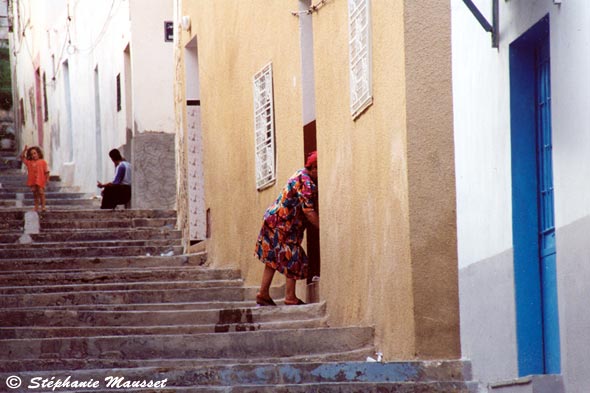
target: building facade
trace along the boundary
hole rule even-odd
[[[450,42],[450,6],[446,0],[426,3],[411,1],[285,1],[175,1],[178,24],[176,100],[179,136],[181,186],[179,209],[186,228],[191,220],[188,172],[194,152],[202,149],[206,235],[209,260],[216,266],[238,265],[248,284],[258,286],[263,268],[252,253],[265,209],[274,200],[288,177],[303,165],[306,152],[317,148],[319,159],[319,198],[320,212],[319,255],[321,262],[321,299],[327,301],[331,325],[376,325],[376,343],[387,359],[460,358],[459,334]],[[192,149],[189,141],[199,141]]]
[[[463,355],[472,359],[475,376],[493,387],[494,383],[531,375],[539,376],[556,374],[562,379],[566,392],[587,392],[590,386],[590,370],[587,347],[590,341],[589,318],[585,300],[590,292],[588,258],[590,251],[586,238],[590,209],[584,179],[590,168],[587,152],[590,147],[590,137],[586,113],[589,102],[585,88],[590,82],[586,73],[590,50],[588,42],[590,5],[582,1],[533,1],[499,1],[498,48],[490,45],[490,34],[486,33],[463,2],[452,2],[453,28],[453,85],[456,153],[458,236],[460,277],[461,333]],[[476,5],[492,24],[491,1],[475,1]]]
[[[97,192],[96,183],[112,180],[114,167],[108,156],[109,149],[119,148],[134,167],[133,192],[133,207],[174,207],[176,201],[173,80],[173,38],[166,33],[166,22],[172,24],[172,1],[137,1],[115,0],[111,2],[22,0],[9,2],[14,29],[11,34],[13,65],[18,74],[15,79],[17,123],[23,145],[37,145],[43,148],[52,173],[59,174],[65,183],[88,193]]]

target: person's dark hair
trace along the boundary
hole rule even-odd
[[[110,158],[115,161],[122,161],[124,160],[121,154],[118,149],[112,149],[109,153]]]
[[[38,157],[39,159],[43,159],[44,157],[43,152],[40,147],[35,146],[28,148],[26,155],[27,160],[31,160],[32,159],[31,154],[32,151],[35,150],[37,151]]]

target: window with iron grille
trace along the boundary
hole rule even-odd
[[[122,107],[121,92],[121,85],[120,74],[117,74],[116,79],[116,99],[117,111],[121,111]]]
[[[359,116],[372,102],[372,78],[371,71],[372,67],[371,44],[370,0],[348,0],[349,24],[349,51],[350,71],[350,100],[351,114],[354,119]]]
[[[273,97],[272,63],[270,63],[253,77],[254,103],[254,119],[255,141],[256,177],[257,189],[260,190],[274,183],[276,179],[275,166],[274,116]]]

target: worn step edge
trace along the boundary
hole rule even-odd
[[[271,330],[263,330],[247,332],[212,333],[185,335],[134,335],[74,338],[12,339],[0,340],[0,346],[4,349],[0,353],[0,359],[6,359],[79,358],[107,357],[111,358],[143,360],[167,358],[210,358],[215,359],[241,357],[257,357],[296,356],[312,353],[319,354],[338,348],[339,352],[367,347],[374,339],[374,328],[355,326],[354,327],[297,329],[282,329],[280,335]]]
[[[125,388],[132,384],[126,385],[124,380],[120,381],[114,380],[118,384],[116,390],[122,389],[126,392],[157,393],[175,392],[238,393],[478,393],[478,383],[472,382],[379,382],[375,383],[367,382],[350,382],[314,383],[283,385],[250,385],[228,386],[172,386],[163,381],[166,387],[162,387],[162,381],[152,380],[152,384],[159,383],[155,388]],[[111,393],[115,390],[106,386],[107,381],[102,381],[103,385],[99,384],[97,389],[89,390],[76,390],[75,393]],[[142,378],[136,386],[149,386]],[[104,391],[101,386],[108,388]]]
[[[12,328],[0,327],[0,336],[1,340],[10,339],[32,339],[61,338],[65,339],[82,338],[137,335],[152,336],[177,335],[181,334],[187,335],[217,333],[250,332],[265,330],[306,329],[328,327],[326,317],[317,318],[297,319],[286,321],[235,322],[229,323],[161,325],[131,326],[114,326],[70,327],[66,326],[58,327]]]
[[[198,324],[209,325],[243,323],[258,323],[312,319],[325,316],[326,303],[318,303],[298,306],[268,307],[218,308],[212,308],[197,310],[159,310],[141,311],[127,310],[123,311],[105,310],[0,310],[0,326],[19,330],[70,327],[76,328],[89,327],[125,327],[151,325],[156,326],[194,325]]]
[[[59,270],[47,270],[36,273],[25,273],[18,271],[10,271],[0,272],[0,286],[30,286],[42,284],[47,285],[66,285],[88,283],[115,283],[123,280],[138,281],[144,280],[149,281],[157,281],[168,280],[175,278],[185,281],[189,279],[196,280],[235,279],[241,278],[236,270],[210,270],[204,269],[200,266],[171,266],[146,269],[111,269],[86,271],[78,270],[61,271]]]
[[[134,291],[142,290],[203,288],[236,287],[240,287],[244,284],[242,279],[222,279],[220,280],[201,280],[197,281],[193,280],[179,281],[172,280],[166,281],[114,282],[116,283],[74,284],[46,285],[32,286],[22,286],[0,287],[0,295],[34,294],[50,293],[93,292],[98,291],[105,292]]]
[[[214,288],[194,288],[154,290],[98,291],[77,292],[0,295],[0,308],[12,308],[38,306],[43,306],[47,307],[74,304],[118,304],[151,303],[194,301],[223,300],[229,301],[244,300],[246,291],[244,287],[218,287]]]
[[[397,362],[370,362],[282,363],[236,364],[193,367],[179,367],[167,369],[148,367],[129,369],[122,368],[106,370],[102,369],[78,370],[72,375],[67,372],[59,373],[48,371],[19,373],[19,377],[28,382],[33,377],[62,379],[62,382],[69,374],[72,381],[104,380],[107,376],[120,376],[127,380],[136,380],[147,379],[160,380],[167,378],[170,386],[217,386],[279,384],[324,383],[335,382],[372,383],[395,382],[464,382],[472,380],[469,366],[461,361],[399,361]],[[0,379],[4,379],[11,374],[0,374]]]
[[[207,252],[200,252],[202,253],[176,255],[168,257],[139,255],[141,256],[94,256],[80,257],[58,258],[12,258],[0,259],[0,270],[33,270],[37,271],[47,269],[55,270],[70,269],[74,266],[79,269],[99,266],[103,269],[128,267],[129,266],[142,267],[165,266],[176,264],[187,265],[201,265],[207,261]]]
[[[58,372],[67,372],[71,370],[110,369],[116,368],[133,369],[147,367],[167,368],[184,367],[196,367],[232,364],[250,365],[260,363],[282,364],[292,362],[332,362],[361,361],[374,354],[374,345],[368,345],[361,348],[350,350],[326,352],[318,354],[307,354],[290,356],[279,356],[228,358],[201,358],[181,359],[177,358],[165,359],[148,359],[136,360],[132,359],[124,360],[119,359],[97,358],[74,359],[64,357],[57,359],[20,359],[0,360],[0,372],[10,373],[19,372],[51,371]]]
[[[51,254],[53,258],[70,257],[99,257],[105,254],[116,256],[148,256],[166,253],[173,250],[173,255],[180,255],[183,250],[183,246],[131,246],[91,248],[78,247],[76,248],[53,248],[48,250],[38,249],[4,250],[0,255],[0,261],[8,259],[10,260],[20,257],[28,259],[38,257],[46,257],[47,252]]]
[[[100,240],[74,241],[44,242],[37,242],[21,244],[7,243],[0,243],[0,252],[8,250],[32,250],[40,248],[56,250],[61,248],[65,249],[74,248],[95,248],[102,247],[106,248],[119,247],[138,247],[151,246],[153,247],[171,245],[176,246],[181,244],[181,239],[147,239],[118,239]]]
[[[261,307],[248,306],[240,308],[211,308],[196,310],[152,310],[148,311],[86,310],[0,310],[0,326],[10,328],[25,329],[73,327],[113,327],[150,326],[195,325],[199,324],[208,325],[242,323],[277,322],[283,321],[312,319],[326,316],[326,302],[295,306]]]

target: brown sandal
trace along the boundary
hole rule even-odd
[[[307,304],[300,299],[298,297],[297,300],[298,301],[292,302],[285,300],[284,303],[286,305],[302,305]]]
[[[259,295],[256,295],[256,301],[257,305],[262,306],[276,306],[276,304],[270,297],[266,298],[263,297]]]

